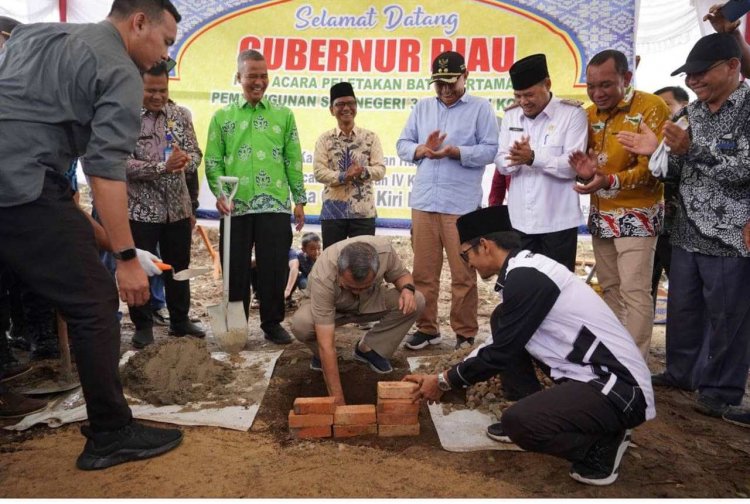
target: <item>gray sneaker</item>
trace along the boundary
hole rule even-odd
[[[426,347],[429,345],[435,345],[440,344],[441,340],[441,334],[433,335],[429,335],[418,330],[409,337],[405,343],[405,347],[412,350],[418,350]]]

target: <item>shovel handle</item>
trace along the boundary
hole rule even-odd
[[[239,178],[232,176],[220,176],[218,180],[219,180],[219,188],[221,196],[226,199],[230,205],[232,201],[237,192],[239,184]],[[226,186],[230,187],[229,193],[226,192]]]
[[[67,324],[58,311],[56,315],[60,354],[61,356],[61,369],[64,381],[72,381],[72,369],[70,351]]]
[[[224,250],[223,257],[223,299],[225,306],[228,302],[229,296],[229,284],[231,229],[231,214],[223,215],[223,222],[224,226],[223,231],[223,246]],[[223,176],[219,176],[219,189],[222,197],[227,199],[228,206],[231,207],[231,203],[238,189],[239,181],[239,177]],[[226,194],[225,189],[227,185],[231,187],[229,194]]]
[[[155,260],[151,261],[162,271],[168,271],[172,270],[172,266],[163,262]]]

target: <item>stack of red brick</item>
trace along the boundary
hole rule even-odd
[[[418,387],[415,383],[398,381],[396,382],[378,382],[377,412],[378,434],[382,437],[407,436],[419,436],[419,422],[418,417],[419,403],[413,403],[411,397]]]
[[[416,384],[405,382],[379,382],[377,407],[371,404],[336,406],[333,397],[301,397],[296,399],[288,418],[290,430],[294,438],[321,438],[332,437],[339,438],[377,434],[382,437],[405,436],[419,436],[419,425],[418,418],[419,404],[412,403],[411,395],[416,389]]]

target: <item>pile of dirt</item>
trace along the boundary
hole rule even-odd
[[[193,402],[215,399],[226,394],[226,386],[236,378],[231,365],[212,359],[204,341],[191,338],[180,338],[153,345],[138,353],[128,361],[121,371],[124,386],[130,395],[157,406],[173,404],[183,405]]]

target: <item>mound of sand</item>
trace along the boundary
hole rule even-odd
[[[158,406],[172,404],[184,405],[188,403],[215,399],[226,395],[226,385],[235,380],[235,373],[230,364],[212,359],[206,345],[205,341],[191,338],[178,338],[151,345],[131,358],[121,371],[124,386],[132,396]]]

